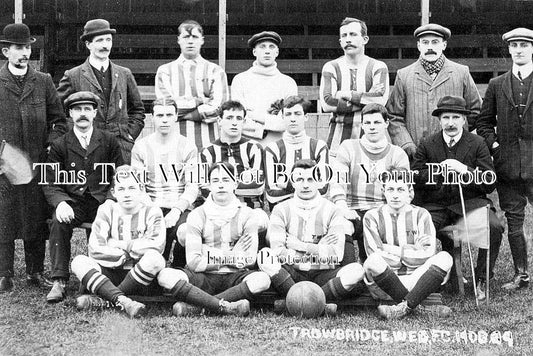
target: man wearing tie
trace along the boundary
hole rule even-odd
[[[84,28],[84,33],[80,38],[89,50],[90,54],[86,61],[81,65],[66,71],[59,84],[58,93],[62,102],[70,95],[79,91],[90,91],[99,97],[100,103],[95,120],[95,127],[113,133],[118,139],[125,164],[129,164],[131,159],[131,151],[134,142],[141,132],[144,126],[144,108],[138,88],[133,75],[129,69],[115,64],[110,61],[109,57],[113,42],[112,36],[116,33],[116,29],[111,29],[108,21],[101,19],[95,19],[87,22]]]
[[[90,92],[85,91],[75,93],[69,96],[63,105],[69,109],[69,113],[74,125],[71,130],[51,144],[50,151],[46,167],[46,175],[42,178],[47,182],[43,186],[43,190],[48,203],[54,210],[50,230],[49,244],[50,250],[51,274],[53,285],[51,290],[47,297],[47,302],[58,302],[64,299],[66,284],[70,274],[69,270],[70,256],[70,241],[73,229],[85,222],[92,222],[95,218],[98,207],[108,198],[109,184],[113,179],[114,168],[123,164],[123,160],[120,150],[119,142],[113,134],[93,127],[93,121],[97,115],[99,100],[98,96]]]
[[[509,243],[514,263],[515,270],[513,279],[501,287],[506,290],[512,291],[529,286],[527,255],[527,245],[524,229],[525,207],[528,201],[531,205],[533,197],[533,113],[532,109],[533,93],[531,89],[533,66],[533,31],[525,28],[518,28],[503,34],[503,40],[507,42],[513,63],[512,69],[504,74],[492,79],[489,83],[485,96],[480,114],[476,122],[477,133],[484,138],[494,160],[494,164],[498,179],[497,186],[500,205],[507,218]]]

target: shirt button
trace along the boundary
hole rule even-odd
[[[521,96],[523,96],[523,93],[518,94]]]

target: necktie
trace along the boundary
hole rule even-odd
[[[102,66],[100,71],[102,75],[104,75],[105,71],[104,67]]]
[[[88,139],[87,135],[83,135],[82,137],[81,135],[83,142],[83,144],[82,145],[84,149],[87,149],[89,145]]]
[[[517,74],[520,81],[524,80],[523,79],[519,70]]]
[[[451,138],[448,144],[449,149],[450,148],[454,146],[455,144],[455,142],[453,138]]]

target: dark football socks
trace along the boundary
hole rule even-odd
[[[127,295],[131,295],[137,293],[144,287],[149,285],[154,279],[155,275],[149,273],[143,270],[141,266],[137,263],[128,273],[124,279],[118,287],[121,290]]]
[[[91,269],[82,279],[81,283],[85,286],[85,288],[91,292],[100,296],[105,299],[115,303],[118,297],[125,293],[117,287],[105,276],[95,269]]]
[[[283,268],[280,268],[279,272],[273,276],[272,275],[271,280],[272,284],[275,288],[281,295],[286,296],[289,290],[295,283],[288,271]]]
[[[253,294],[250,291],[245,281],[241,283],[226,290],[216,295],[215,297],[231,302],[237,301],[241,299],[247,299],[249,300],[253,298]]]
[[[408,291],[402,283],[396,274],[388,266],[387,269],[382,273],[374,277],[373,278],[378,287],[386,293],[397,303],[402,302],[408,293]]]
[[[432,264],[427,271],[422,275],[414,287],[407,295],[405,299],[409,308],[413,309],[417,306],[424,300],[432,293],[438,290],[439,287],[442,283],[447,273],[447,272],[438,267]]]
[[[336,277],[331,279],[328,282],[322,286],[322,290],[323,290],[326,297],[326,301],[335,300],[341,299],[349,293],[349,291],[345,289],[341,282],[340,277]]]
[[[188,282],[181,280],[179,280],[171,290],[172,295],[176,300],[181,301],[198,306],[203,307],[211,311],[218,312],[220,309],[220,299],[205,292],[199,288],[194,286]]]

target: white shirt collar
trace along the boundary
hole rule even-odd
[[[533,71],[533,62],[530,62],[530,63],[520,66],[513,64],[512,68],[512,72],[515,77],[519,78],[518,75],[518,71],[520,71],[521,77],[523,79],[527,78]]]
[[[449,143],[452,138],[452,137],[448,136],[443,129],[443,132],[442,130],[444,140],[449,147]],[[461,139],[463,131],[462,130],[459,134],[453,137],[455,143],[456,144]]]
[[[14,75],[20,76],[25,75],[28,71],[28,66],[25,67],[27,68],[21,69],[17,68],[12,65],[9,62],[8,67],[9,71]]]
[[[200,63],[203,59],[201,55],[198,55],[196,58],[192,59],[188,59],[184,57],[181,53],[177,60],[179,62],[177,63],[186,64],[190,64],[194,63],[196,64]]]
[[[104,69],[104,71],[108,71],[106,70],[108,69],[110,64],[110,60],[109,59],[104,62],[98,61],[93,58],[90,55],[89,58],[89,64],[98,70],[101,70],[102,66]]]
[[[75,135],[80,143],[80,144],[83,148],[85,144],[85,140],[81,137],[86,136],[87,138],[87,143],[90,143],[93,132],[93,128],[94,128],[92,125],[88,132],[84,133],[83,133],[76,128],[76,126],[74,126],[73,129],[73,131]]]

